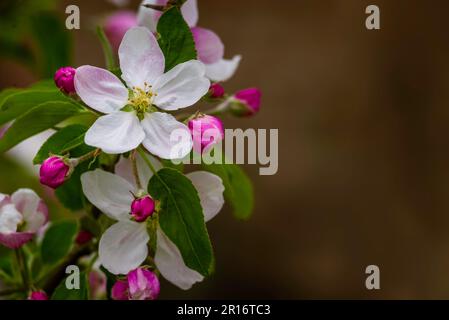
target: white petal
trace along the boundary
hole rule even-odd
[[[120,61],[120,65],[122,73],[122,77],[130,88],[134,86],[139,87],[143,90],[145,81],[149,85],[153,84],[156,79],[163,74],[165,66],[165,59],[156,39],[152,33],[147,28],[141,27],[134,27],[126,32],[118,51]]]
[[[221,178],[211,173],[204,171],[196,171],[186,175],[192,182],[198,193],[206,222],[212,219],[221,209],[223,207],[224,201],[223,193],[225,189],[222,182]]]
[[[26,223],[25,231],[35,232],[41,227],[48,221],[48,212],[47,208],[45,204],[42,200],[33,190],[29,189],[19,189],[11,195],[11,200],[14,204],[16,208],[23,216],[23,218]]]
[[[195,282],[200,282],[205,278],[196,271],[191,269],[186,266],[179,250],[176,246],[164,233],[159,227],[157,233],[157,247],[154,261],[158,269],[164,278],[175,285],[184,290],[189,290]]]
[[[82,174],[81,179],[83,192],[89,201],[100,210],[111,218],[117,220],[129,220],[129,214],[133,197],[131,192],[136,192],[135,187],[121,177],[117,175],[98,169]]]
[[[102,113],[110,113],[119,110],[127,104],[128,98],[128,89],[123,84],[115,75],[108,71],[103,69],[87,65],[79,67],[76,71],[74,82],[76,91],[81,100],[90,107]]]
[[[23,221],[23,217],[21,213],[15,208],[14,204],[7,204],[0,208],[0,233],[10,234],[11,233],[15,233],[17,230],[18,225]]]
[[[208,91],[210,86],[210,82],[205,76],[205,69],[204,64],[196,60],[191,60],[180,64],[161,76],[154,84],[154,90],[157,94],[154,100],[155,105],[164,110],[175,110],[193,105],[201,99]]]
[[[206,65],[206,75],[209,79],[213,81],[218,82],[226,81],[232,77],[237,69],[241,60],[241,56],[239,55],[233,57],[231,60],[223,59],[213,64]]]
[[[106,115],[97,119],[90,129],[86,132],[85,139],[85,144],[102,149],[105,153],[114,154],[120,154],[137,148],[145,137],[144,132],[137,117],[134,112],[126,112],[121,111]]]
[[[141,123],[146,136],[142,143],[149,152],[163,159],[180,159],[185,157],[192,150],[192,138],[187,126],[177,120],[170,114],[158,112],[155,112],[150,114],[146,114]]]
[[[189,27],[193,27],[197,25],[199,16],[198,11],[198,9],[197,0],[188,0],[182,5],[181,10],[182,14]]]
[[[143,7],[144,4],[159,5],[165,5],[167,2],[167,0],[144,0],[139,7],[138,14],[138,24],[147,27],[152,33],[156,32],[157,26],[158,21],[161,16],[161,12],[153,9]],[[199,13],[198,12],[197,0],[187,0],[181,8],[181,12],[189,27],[193,27],[197,25]]]
[[[162,13],[158,11],[153,9],[147,8],[142,5],[146,4],[157,5],[164,4],[165,6],[166,1],[156,0],[143,0],[140,5],[138,11],[138,17],[137,15],[139,25],[147,27],[152,33],[156,32],[157,26],[158,21]]]
[[[129,157],[126,159],[123,155],[115,167],[115,173],[128,181],[134,185],[136,184],[133,172],[132,166],[132,162]],[[136,158],[138,174],[141,182],[144,188],[146,188],[150,179],[153,175],[151,170],[141,156],[138,153]],[[156,170],[157,171],[163,167],[161,163],[155,158],[147,153],[147,156],[153,165]]]
[[[102,265],[113,274],[126,274],[130,271],[138,267],[147,258],[147,242],[150,240],[146,228],[146,224],[129,221],[121,221],[111,226],[101,237],[99,245],[99,258]]]

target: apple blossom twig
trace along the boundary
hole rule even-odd
[[[30,287],[30,279],[26,262],[23,252],[21,248],[19,248],[14,250],[19,267],[24,287],[28,290]]]

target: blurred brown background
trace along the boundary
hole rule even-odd
[[[217,267],[215,275],[186,293],[164,282],[161,298],[449,298],[449,174],[446,168],[449,158],[448,128],[449,116],[449,40],[446,20],[449,2],[417,0],[372,1],[356,0],[245,0],[210,1],[200,0],[200,25],[216,31],[225,43],[227,57],[242,53],[243,60],[236,76],[225,84],[228,93],[251,85],[260,87],[264,94],[261,114],[248,120],[224,119],[227,127],[279,128],[279,172],[273,176],[259,176],[257,165],[246,168],[254,180],[257,199],[255,213],[249,223],[234,220],[228,208],[208,224],[215,251]],[[67,4],[77,4],[81,10],[81,30],[75,32],[76,66],[84,64],[104,65],[100,46],[92,29],[97,19],[113,11],[115,7],[104,1],[73,0],[61,2],[61,17]],[[0,61],[0,87],[30,84],[34,79],[25,69],[10,61]],[[381,291],[368,291],[365,287],[365,267],[371,264],[379,265],[381,272]],[[370,4],[379,5],[381,12],[381,31],[368,31],[365,27],[365,8]],[[140,1],[132,1],[128,8],[135,10]]]

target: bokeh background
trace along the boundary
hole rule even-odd
[[[243,59],[237,74],[224,85],[228,92],[251,86],[261,87],[263,94],[262,111],[252,119],[224,119],[227,128],[279,128],[279,172],[273,176],[258,176],[258,166],[246,166],[256,189],[256,206],[253,218],[246,222],[235,221],[228,207],[208,224],[216,256],[216,274],[186,293],[164,281],[161,298],[263,298],[267,299],[352,298],[425,298],[449,298],[449,144],[448,140],[449,106],[449,34],[446,22],[449,2],[436,0],[319,0],[245,0],[210,1],[199,0],[200,25],[216,31],[225,43],[227,57],[242,53]],[[56,10],[63,20],[66,5],[75,4],[81,8],[81,30],[70,31],[74,40],[74,66],[86,64],[104,66],[102,51],[94,32],[94,24],[118,8],[104,1],[71,0],[59,2]],[[9,193],[19,187],[32,186],[45,194],[31,173],[8,157],[2,156],[0,163],[0,192]],[[37,79],[36,74],[13,58],[0,59],[0,88],[28,85]],[[371,264],[379,265],[381,273],[381,291],[368,291],[365,287],[365,267]],[[365,27],[365,8],[370,4],[379,5],[381,12],[381,31],[368,31]],[[60,207],[53,205],[52,216],[68,215]],[[126,8],[136,10],[140,1],[131,1]],[[20,27],[24,18],[18,16],[12,27]]]

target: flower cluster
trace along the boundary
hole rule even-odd
[[[29,263],[25,261],[34,249],[25,245],[32,240],[39,249],[40,258],[59,267],[64,256],[53,258],[48,251],[64,242],[64,254],[80,263],[86,275],[85,286],[91,286],[84,294],[93,298],[110,297],[117,300],[152,300],[158,297],[160,290],[160,276],[185,291],[210,274],[214,260],[206,223],[219,213],[225,202],[225,185],[234,182],[226,176],[220,176],[208,167],[188,173],[170,161],[208,152],[225,137],[221,115],[250,116],[260,111],[261,93],[257,88],[244,89],[232,94],[227,94],[222,83],[234,75],[241,60],[239,55],[229,60],[224,58],[224,46],[217,34],[210,30],[198,26],[197,0],[188,0],[179,8],[166,0],[144,0],[137,13],[119,12],[107,18],[104,29],[118,61],[118,68],[105,69],[85,64],[77,68],[64,67],[56,71],[54,81],[59,99],[68,99],[67,104],[91,116],[90,122],[77,123],[58,128],[41,149],[35,159],[40,165],[40,183],[56,190],[56,195],[69,209],[83,211],[78,223],[56,223],[45,233],[48,217],[47,207],[34,191],[22,188],[10,196],[0,194],[0,243],[9,248],[18,250],[18,264],[23,272],[23,283],[29,300],[44,300],[64,296],[62,284],[56,288],[49,282],[29,278]],[[158,23],[169,11],[185,28],[185,33],[192,39],[190,51],[196,58],[184,59],[167,68],[174,59],[161,44],[160,39],[171,35],[157,33]],[[104,292],[104,281],[110,281],[111,292]],[[213,104],[213,109],[205,110],[204,104]],[[78,190],[80,194],[76,204],[72,203]],[[37,289],[44,286],[47,292]]]

